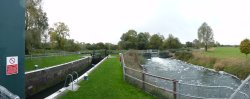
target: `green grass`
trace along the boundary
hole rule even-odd
[[[60,97],[60,99],[153,99],[154,97],[135,87],[129,84],[123,80],[122,68],[121,66],[118,58],[110,58],[105,61],[95,70],[89,75],[89,80],[80,82],[80,88],[75,92],[69,92],[64,95],[65,96]]]
[[[25,71],[30,71],[35,69],[34,65],[38,65],[40,69],[41,68],[48,67],[64,63],[79,59],[83,56],[79,54],[75,54],[77,55],[61,56],[46,57],[42,58],[28,59],[25,60]]]
[[[193,58],[189,59],[189,61],[190,63],[203,66],[207,68],[211,68],[216,70],[219,71],[224,71],[231,74],[235,75],[241,79],[244,79],[250,75],[250,59],[249,55],[248,55],[247,59],[245,54],[241,53],[239,47],[217,47],[215,48],[209,49],[209,51],[207,52],[201,52],[201,53],[198,51],[194,53],[193,54]]]
[[[224,58],[246,58],[246,55],[240,52],[240,51],[239,47],[215,47],[217,48],[213,48],[215,49],[211,51],[211,50],[207,52],[203,52],[205,53],[205,55],[213,57]]]

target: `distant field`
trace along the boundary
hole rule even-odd
[[[214,57],[223,58],[246,58],[245,54],[241,53],[239,47],[215,47],[217,48],[213,48],[208,51],[209,52],[204,52],[205,54],[206,55]],[[249,55],[248,59],[250,57]]]
[[[38,68],[43,68],[52,66],[68,62],[79,59],[83,56],[79,54],[74,54],[76,55],[62,56],[57,56],[47,57],[32,59],[26,59],[25,62],[25,71],[30,71],[35,69],[34,65],[38,65],[40,67]]]
[[[246,54],[241,53],[239,47],[215,47],[217,48],[212,48],[207,52],[201,51],[203,52],[197,51],[199,52],[192,54],[195,56],[189,60],[190,63],[206,67],[206,68],[210,68],[214,69],[218,71],[224,71],[231,74],[235,75],[241,79],[244,79],[250,75],[250,56],[249,54],[246,60]],[[210,57],[205,57],[208,56]]]

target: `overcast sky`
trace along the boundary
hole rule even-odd
[[[179,38],[181,42],[192,41],[197,38],[197,30],[203,22],[207,22],[209,26],[213,29],[215,41],[218,41],[222,44],[239,44],[242,39],[250,38],[250,1],[232,0],[44,0],[43,4],[43,8],[49,19],[50,26],[56,22],[64,22],[70,27],[70,38],[74,39],[81,42],[95,43],[100,42],[109,42],[117,44],[122,34],[126,32],[130,29],[134,29],[138,32],[149,32],[150,34],[159,33],[167,37],[170,33]]]

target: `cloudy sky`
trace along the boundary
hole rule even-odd
[[[120,39],[121,35],[130,29],[134,29],[138,32],[149,32],[150,34],[159,33],[167,37],[170,33],[179,38],[182,43],[193,40],[197,38],[197,31],[199,27],[203,22],[207,22],[211,27],[213,29],[215,41],[218,41],[222,44],[238,44],[245,38],[250,38],[250,1],[234,0],[44,0],[43,5],[44,12],[47,12],[50,26],[56,22],[64,22],[70,27],[70,38],[74,39],[81,42],[97,43],[98,42],[110,42],[116,44]]]

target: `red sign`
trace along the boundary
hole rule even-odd
[[[15,56],[11,57],[7,57],[6,60],[6,75],[8,75],[17,74],[18,72],[18,56]]]

